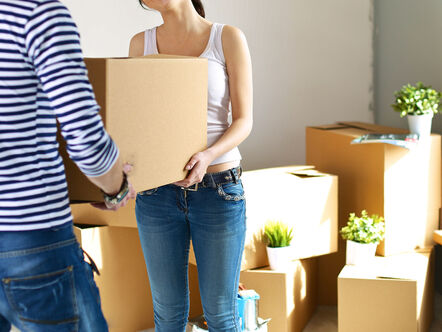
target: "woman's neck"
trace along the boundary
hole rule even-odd
[[[184,37],[193,32],[200,29],[200,25],[203,19],[198,15],[190,1],[183,1],[175,7],[166,9],[164,12],[161,12],[162,17],[164,22],[161,28],[163,32],[169,35],[171,34],[180,37]]]

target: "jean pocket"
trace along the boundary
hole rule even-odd
[[[241,182],[237,182],[239,183],[230,183],[226,184],[218,185],[217,190],[219,196],[228,201],[241,201],[245,199],[244,190]]]
[[[145,196],[150,196],[154,194],[158,191],[158,188],[159,187],[143,191],[138,193],[138,195]]]
[[[49,273],[21,278],[4,278],[2,281],[4,289],[11,306],[19,316],[24,327],[30,331],[61,332],[71,332],[78,331],[78,324],[79,318],[75,295],[74,282],[73,267],[70,266],[65,269]]]

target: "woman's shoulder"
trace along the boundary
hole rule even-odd
[[[223,45],[229,45],[234,46],[238,43],[242,43],[245,39],[245,36],[243,32],[238,28],[234,26],[229,25],[225,24],[227,25],[223,25],[222,37]]]
[[[144,49],[145,45],[146,35],[147,34],[151,33],[156,30],[157,26],[152,28],[148,29],[137,33],[133,35],[130,41],[130,45],[129,56],[139,56],[144,55]]]
[[[145,31],[143,31],[136,34],[132,37],[130,41],[129,52],[129,56],[142,56],[144,53],[144,49]]]
[[[247,45],[247,43],[246,38],[244,34],[239,28],[229,25],[224,25],[222,33],[222,41],[223,49],[225,54],[228,55],[234,50],[236,50],[243,47]]]

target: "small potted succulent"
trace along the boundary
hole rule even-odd
[[[363,210],[359,218],[355,213],[350,213],[347,225],[341,229],[340,233],[343,239],[347,241],[346,264],[355,265],[366,263],[370,261],[375,255],[377,245],[384,239],[385,231],[385,226],[384,219],[377,215],[368,215],[367,211]]]
[[[265,224],[263,237],[265,243],[267,247],[267,253],[269,261],[270,267],[273,270],[282,270],[286,268],[289,261],[291,261],[291,249],[292,249],[290,245],[293,238],[293,229],[284,223],[279,221],[270,221]]]
[[[439,112],[438,108],[442,97],[441,93],[431,88],[431,86],[425,86],[422,82],[418,82],[415,86],[408,84],[403,86],[400,91],[395,91],[395,103],[391,105],[394,110],[400,113],[401,117],[408,117],[409,128],[411,133],[419,134],[420,138],[429,136],[431,132],[431,126],[433,115]]]

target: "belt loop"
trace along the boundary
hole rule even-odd
[[[239,179],[238,175],[237,170],[238,169],[234,168],[230,170],[233,179],[235,184],[237,184]]]
[[[211,182],[210,186],[214,188],[217,188],[217,185],[213,177],[213,174],[211,173],[209,173],[210,178]]]

